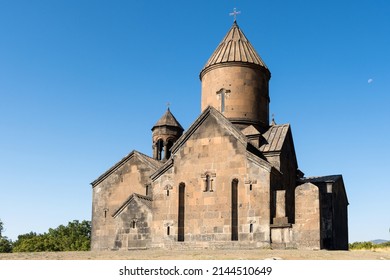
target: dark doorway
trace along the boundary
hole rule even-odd
[[[184,242],[184,233],[185,213],[185,185],[184,183],[180,183],[179,186],[179,197],[178,216],[178,241],[182,242],[183,240]]]
[[[231,240],[233,241],[237,241],[238,239],[238,179],[234,179],[232,180],[231,191],[231,229]]]

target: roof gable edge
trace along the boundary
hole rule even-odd
[[[147,207],[147,208],[151,208],[142,200],[147,200],[151,201],[153,200],[149,197],[141,195],[136,193],[132,193],[125,201],[121,206],[116,209],[112,215],[113,218],[115,218],[122,213],[125,208],[134,200],[135,200],[140,203],[141,203]]]
[[[244,134],[239,130],[224,116],[216,109],[212,106],[208,106],[201,114],[193,123],[189,128],[174,144],[171,149],[172,154],[175,154],[179,149],[192,135],[203,123],[207,118],[211,115],[216,118],[218,122],[222,124],[224,128],[228,130],[232,134],[244,145],[246,146],[247,140]]]
[[[92,187],[94,187],[105,179],[114,172],[120,167],[127,162],[136,155],[138,158],[152,169],[155,169],[159,168],[158,164],[152,164],[152,162],[147,158],[149,157],[135,150],[133,150],[133,151],[119,161],[101,175],[95,180],[91,183]],[[154,160],[151,158],[150,158],[150,159]]]

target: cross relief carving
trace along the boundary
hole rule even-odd
[[[221,112],[222,114],[225,110],[225,100],[230,96],[231,90],[228,90],[224,88],[221,88],[220,90],[216,92],[217,96],[217,97],[220,101]]]
[[[250,185],[249,186],[249,190],[252,191],[253,185],[256,184],[257,184],[257,180],[253,179],[255,180],[250,179],[246,179],[244,182],[244,184]]]

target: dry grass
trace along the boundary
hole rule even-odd
[[[174,250],[151,249],[147,250],[117,251],[79,252],[49,252],[27,253],[22,253],[0,254],[0,260],[244,260],[267,259],[300,260],[390,260],[390,249],[363,250],[343,251],[328,251],[322,250],[318,251],[302,250],[275,250],[265,249],[261,250],[257,249],[249,250],[194,250],[190,251]]]

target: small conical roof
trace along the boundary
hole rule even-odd
[[[261,58],[257,53],[254,48],[239,27],[236,21],[234,21],[233,25],[219,45],[207,62],[201,72],[200,76],[202,76],[202,72],[206,70],[208,67],[222,63],[233,62],[240,62],[253,64],[261,66],[268,70],[267,66]]]
[[[183,130],[184,130],[180,124],[173,115],[170,111],[169,107],[166,112],[164,114],[157,122],[153,127],[152,129],[154,129],[156,127],[166,126],[177,127]]]

